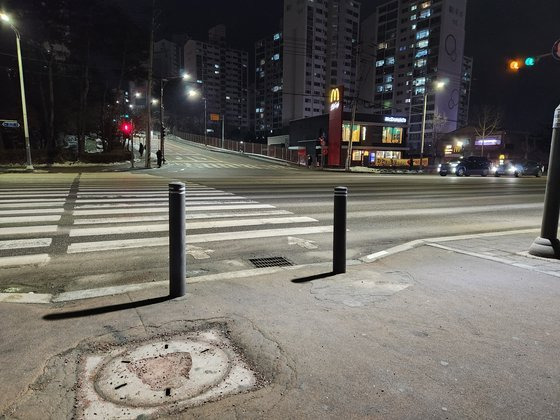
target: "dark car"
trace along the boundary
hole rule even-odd
[[[492,170],[492,163],[487,159],[483,157],[472,156],[460,159],[459,161],[453,161],[442,165],[440,169],[440,175],[444,176],[450,173],[454,173],[458,176],[468,176],[477,174],[486,177]]]
[[[502,175],[512,175],[516,177],[526,175],[530,175],[534,176],[539,177],[543,174],[544,170],[544,166],[540,163],[536,161],[529,160],[525,161],[521,160],[517,161],[513,160],[500,165],[499,165],[495,173],[495,176],[498,177]]]

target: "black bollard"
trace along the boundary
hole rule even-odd
[[[346,245],[347,197],[348,187],[336,187],[334,191],[334,215],[333,246],[333,274],[346,273]]]
[[[529,254],[546,258],[553,258],[560,259],[560,243],[557,236],[560,208],[560,144],[558,144],[560,135],[560,104],[555,111],[553,123],[553,128],[545,194],[544,209],[540,237],[536,238],[529,250]]]
[[[185,184],[180,182],[174,182],[169,184],[169,263],[170,285],[170,298],[180,297],[185,295],[186,281],[186,252],[185,199]]]

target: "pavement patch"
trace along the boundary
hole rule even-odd
[[[139,416],[152,416],[181,411],[189,407],[253,389],[258,386],[257,375],[250,369],[241,356],[222,332],[217,329],[210,329],[170,337],[160,338],[132,345],[116,347],[108,351],[102,349],[81,356],[78,369],[77,418],[135,418]]]

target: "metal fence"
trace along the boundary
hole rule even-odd
[[[207,136],[206,138],[202,135],[193,134],[179,131],[175,131],[173,134],[178,137],[188,141],[213,147],[243,153],[259,155],[275,158],[280,160],[297,164],[306,164],[305,159],[302,159],[297,150],[290,150],[284,147],[270,146],[264,144],[224,139]]]

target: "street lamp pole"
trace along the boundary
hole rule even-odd
[[[32,163],[31,156],[29,132],[27,114],[26,100],[23,70],[22,58],[20,42],[20,33],[11,23],[8,15],[0,13],[0,19],[8,24],[14,32],[16,36],[16,41],[17,53],[19,76],[21,95],[23,119],[26,154],[26,161],[27,159],[26,168],[29,170],[34,170]]]
[[[203,97],[204,105],[204,143],[207,147],[207,101],[206,97]]]
[[[162,78],[160,85],[160,147],[161,153],[162,163],[165,162],[165,154],[164,150],[165,140],[165,136],[164,113],[164,87],[167,79]]]
[[[424,153],[425,135],[426,116],[427,110],[427,97],[428,93],[426,88],[424,92],[423,103],[423,115],[422,119],[421,138],[420,162],[420,170],[423,170],[423,157]]]

